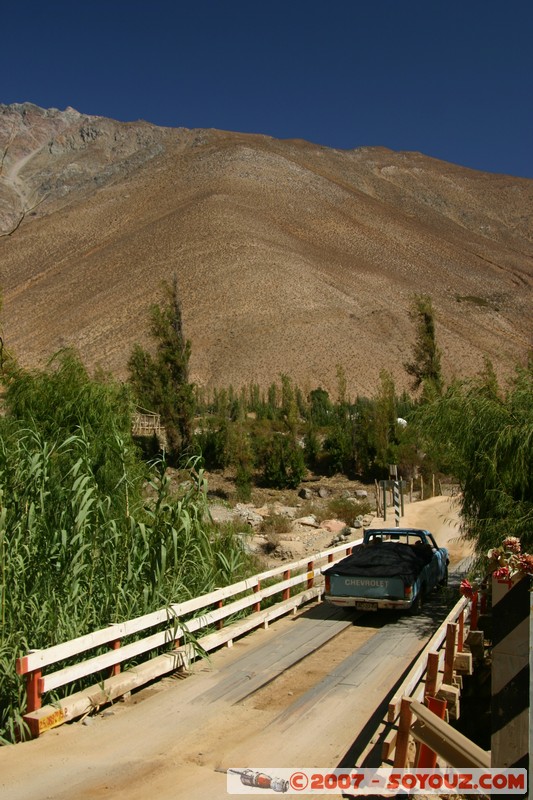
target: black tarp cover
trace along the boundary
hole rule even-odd
[[[432,549],[429,545],[413,546],[399,542],[374,542],[369,544],[362,544],[354,547],[352,554],[324,571],[325,575],[357,576],[364,577],[400,577],[406,585],[412,584],[423,568],[432,558]]]

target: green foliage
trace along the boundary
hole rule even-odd
[[[190,341],[184,337],[176,276],[171,287],[166,287],[166,304],[162,307],[156,305],[152,307],[150,333],[156,344],[155,356],[135,344],[128,363],[131,384],[139,403],[150,410],[159,413],[166,428],[170,452],[176,456],[187,451],[192,442],[192,431],[195,408],[195,395],[193,385],[189,383],[189,362],[191,350]]]
[[[383,370],[380,374],[380,386],[374,407],[374,432],[375,462],[379,467],[387,468],[389,464],[397,463],[397,455],[396,448],[398,437],[398,430],[395,387],[391,374]]]
[[[327,511],[329,516],[344,521],[349,526],[353,527],[354,523],[358,516],[363,516],[372,510],[371,504],[364,502],[356,502],[348,498],[332,498],[328,503]]]
[[[331,423],[328,429],[323,448],[325,457],[330,473],[344,473],[350,475],[354,473],[356,461],[356,449],[357,419],[354,407],[347,404],[335,406]]]
[[[144,499],[143,486],[146,467],[139,462],[130,434],[131,415],[128,394],[117,384],[91,380],[82,366],[71,354],[62,354],[45,373],[15,373],[7,393],[7,415],[0,420],[0,742],[14,741],[25,704],[24,682],[15,673],[15,659],[32,648],[47,647],[122,620],[132,618],[236,580],[248,573],[248,560],[238,540],[230,535],[221,535],[205,526],[206,494],[203,474],[191,463],[189,487],[179,498],[172,494],[164,463],[155,464],[150,473],[150,501]]]
[[[311,391],[309,395],[309,418],[313,425],[319,427],[327,426],[330,422],[332,417],[333,407],[327,391],[319,387]]]
[[[232,425],[230,432],[230,442],[229,446],[231,455],[231,463],[235,465],[236,469],[236,486],[238,499],[243,502],[247,502],[250,500],[253,480],[254,458],[249,435],[243,422],[239,422]]]
[[[281,489],[286,488],[297,488],[305,473],[305,463],[302,449],[292,437],[275,433],[262,452],[263,481],[268,486]]]
[[[417,413],[417,425],[425,440],[426,450],[441,466],[459,479],[462,489],[462,511],[466,535],[473,540],[479,553],[498,545],[507,535],[520,536],[525,550],[533,546],[533,370],[519,369],[514,379],[505,390],[497,391],[493,374],[487,370],[478,380],[453,383],[444,395],[428,405],[421,407]]]
[[[208,470],[213,470],[224,469],[230,462],[230,440],[229,423],[224,419],[220,421],[215,419],[207,418],[207,426],[195,434],[195,441],[203,460],[204,467]]]
[[[306,465],[310,469],[315,469],[319,466],[320,444],[316,429],[312,422],[309,422],[307,428],[304,440],[304,457]]]
[[[292,529],[292,524],[291,519],[285,516],[277,514],[273,514],[265,517],[259,528],[259,533],[266,534],[272,533],[279,534],[290,533]]]
[[[413,348],[413,360],[404,364],[406,372],[413,377],[412,388],[416,390],[422,387],[424,399],[429,399],[441,393],[443,384],[441,368],[441,354],[436,342],[434,315],[431,298],[426,295],[415,295],[410,315],[416,326],[416,336]]]
[[[72,464],[65,455],[54,450],[54,442],[82,434],[87,444],[84,460],[93,473],[98,489],[109,494],[113,504],[120,504],[128,488],[124,476],[126,472],[138,481],[141,474],[130,435],[133,404],[127,387],[106,380],[103,374],[92,380],[79,358],[73,351],[64,350],[52,358],[46,370],[39,372],[29,372],[18,368],[12,375],[7,387],[4,400],[7,416],[3,426],[6,432],[23,428],[36,432],[54,452],[54,464],[68,469]]]
[[[282,386],[281,403],[281,412],[283,420],[289,431],[294,437],[296,433],[299,417],[295,391],[288,376],[283,374],[281,377]]]

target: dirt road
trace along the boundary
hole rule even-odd
[[[117,800],[226,798],[226,776],[216,770],[231,767],[265,768],[270,767],[337,766],[380,703],[429,636],[441,611],[433,607],[419,617],[390,620],[367,615],[355,625],[349,611],[326,608],[326,604],[317,604],[297,615],[280,620],[267,629],[258,631],[213,654],[210,664],[201,662],[187,679],[169,678],[136,694],[128,703],[119,703],[96,717],[51,731],[35,741],[0,749],[0,799],[5,800],[94,800],[105,797]],[[435,498],[407,507],[402,525],[426,527],[435,533],[439,544],[449,546],[454,564],[466,553],[458,541],[457,515],[448,498]],[[312,650],[313,642],[325,642],[312,654],[284,670],[292,652]]]

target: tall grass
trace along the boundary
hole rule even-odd
[[[70,354],[52,372],[17,375],[7,391],[7,415],[0,423],[0,743],[15,741],[25,706],[24,682],[15,674],[15,659],[32,648],[41,648],[65,641],[109,624],[131,618],[237,580],[251,568],[237,538],[228,534],[219,536],[205,526],[206,488],[203,473],[191,465],[191,479],[183,496],[172,495],[169,478],[161,461],[147,471],[137,456],[129,433],[130,407],[120,387],[91,379]],[[143,492],[146,479],[152,491]]]

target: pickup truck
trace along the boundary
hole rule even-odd
[[[338,606],[348,606],[360,610],[396,609],[409,611],[414,614],[420,610],[423,598],[436,587],[447,583],[449,558],[447,549],[439,547],[431,533],[422,529],[398,528],[386,529],[368,529],[364,534],[363,543],[354,547],[350,555],[322,571],[325,576],[325,589],[324,600]]]

